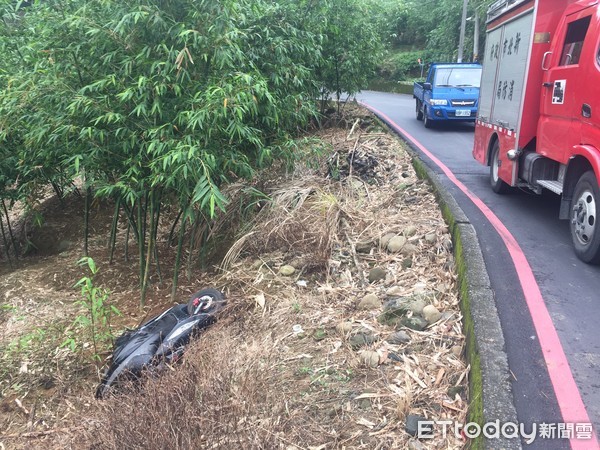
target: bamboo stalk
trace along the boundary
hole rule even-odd
[[[137,202],[137,216],[138,238],[138,249],[139,259],[138,263],[139,267],[140,297],[140,304],[142,308],[145,304],[145,292],[143,283],[145,270],[144,268],[145,256],[145,236],[143,233],[144,229],[143,224],[143,211],[142,198],[140,197]]]
[[[7,258],[12,269],[12,261],[10,255],[8,242],[6,237],[5,230],[2,218],[2,214],[0,214],[0,227],[5,248]]]
[[[124,258],[125,256],[125,261],[128,262],[129,260],[129,240],[131,225],[131,223],[128,219],[127,223],[127,227],[125,241],[125,253]]]
[[[198,233],[201,212],[197,211],[194,221],[193,228],[192,232],[190,236],[189,249],[188,259],[187,261],[186,274],[188,281],[191,281],[193,255],[196,242],[196,236]]]
[[[156,215],[155,224],[153,232],[154,246],[154,257],[156,264],[156,268],[159,279],[159,283],[162,284],[163,281],[162,276],[159,257],[157,241],[158,230],[160,218],[162,199],[162,191],[159,191],[159,194],[156,200],[157,204],[156,205]]]
[[[60,187],[54,181],[50,181],[50,183],[58,198],[61,204],[64,204],[64,193]]]
[[[88,249],[89,227],[89,216],[90,204],[91,188],[89,185],[86,189],[86,193],[84,207],[84,256],[88,257]]]
[[[180,219],[180,218],[184,211],[183,207],[179,212],[175,219],[175,220],[170,230],[169,236],[168,239],[168,245],[171,246],[172,238],[173,240],[174,231]]]
[[[123,207],[127,215],[128,219],[131,229],[133,229],[134,233],[134,237],[136,240],[136,242],[139,241],[137,226],[137,222],[134,216],[134,212],[133,212],[132,208],[129,207],[126,202],[124,204],[123,202]],[[135,205],[132,206],[135,207]]]
[[[12,243],[14,252],[16,257],[18,257],[20,252],[20,249],[14,237],[14,235],[10,221],[8,210],[6,206],[5,201],[3,198],[1,201],[4,212],[6,219],[9,235],[10,238]]]
[[[172,301],[176,301],[176,295],[178,283],[178,279],[181,262],[181,256],[182,250],[185,231],[186,219],[185,221],[185,217],[181,222],[179,233],[178,243],[175,264],[174,270],[172,291],[171,295]]]
[[[142,297],[145,298],[145,293],[147,289],[150,268],[153,251],[153,240],[154,235],[153,231],[155,226],[155,220],[154,216],[155,204],[154,206],[155,199],[154,190],[151,190],[149,195],[146,201],[146,211],[149,204],[150,212],[149,210],[150,218],[150,229],[148,243],[146,251],[146,258],[145,267],[142,284]]]
[[[109,264],[113,263],[114,254],[116,243],[116,235],[117,229],[120,210],[121,199],[119,196],[116,200],[115,210],[111,227],[111,232],[109,241],[110,253],[109,260]]]

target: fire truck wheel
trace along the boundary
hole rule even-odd
[[[499,169],[499,158],[500,150],[499,143],[500,142],[496,141],[493,147],[491,152],[490,163],[490,183],[493,191],[499,194],[505,194],[511,191],[511,187],[500,178],[498,173]]]
[[[421,102],[417,99],[415,100],[416,104],[416,119],[419,121],[423,120],[423,113],[421,107]]]
[[[583,261],[592,264],[600,264],[600,234],[599,229],[596,223],[598,210],[600,207],[600,189],[596,178],[593,171],[587,171],[580,177],[575,188],[571,206],[571,214],[570,229],[576,255]]]
[[[426,108],[423,108],[423,121],[424,127],[429,129],[433,127],[433,122],[429,117]]]

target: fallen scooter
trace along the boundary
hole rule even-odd
[[[146,322],[136,329],[126,331],[115,341],[111,364],[105,373],[95,395],[99,399],[103,398],[122,381],[139,379],[144,371],[148,371],[152,373],[160,372],[165,365],[175,363],[183,355],[185,347],[193,336],[197,335],[205,328],[216,322],[216,314],[223,309],[226,303],[224,295],[216,289],[208,288],[195,293],[190,299],[188,303],[176,305]]]

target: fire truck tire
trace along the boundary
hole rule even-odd
[[[421,107],[421,103],[417,98],[416,101],[416,119],[419,121],[423,120],[423,112]]]
[[[600,189],[595,175],[593,171],[587,171],[580,177],[575,188],[571,205],[570,230],[575,252],[579,259],[587,263],[594,264],[600,264],[600,229],[597,223],[597,216],[600,209]]]
[[[429,117],[426,108],[423,108],[423,123],[425,128],[429,129],[433,127],[433,122]]]
[[[499,194],[505,194],[511,192],[511,187],[499,177],[498,173],[499,169],[499,158],[500,150],[499,143],[500,142],[496,141],[492,149],[490,157],[490,183],[493,191]]]

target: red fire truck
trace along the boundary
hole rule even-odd
[[[539,193],[546,189],[562,196],[559,218],[569,220],[573,243],[577,256],[585,262],[600,263],[600,218],[600,40],[600,7],[597,0],[499,0],[489,7],[487,21],[487,33],[473,154],[476,160],[490,167],[490,183],[496,193],[505,193],[512,187],[525,187]]]

